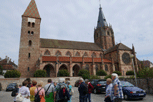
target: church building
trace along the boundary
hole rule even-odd
[[[18,68],[21,73],[21,77],[33,77],[36,70],[40,69],[42,70],[46,70],[48,78],[49,77],[57,77],[57,74],[59,70],[66,69],[70,74],[70,76],[77,76],[78,72],[82,69],[88,69],[91,75],[96,75],[96,72],[101,69],[105,70],[108,73],[106,74],[110,74],[114,71],[119,71],[123,74],[121,75],[126,75],[126,71],[133,70],[132,64],[134,64],[136,71],[138,71],[138,67],[137,60],[134,47],[130,48],[125,45],[121,43],[115,45],[115,39],[114,32],[112,26],[107,24],[107,22],[105,18],[101,6],[99,9],[99,14],[97,23],[97,27],[94,30],[94,42],[92,43],[86,42],[70,41],[64,40],[48,39],[40,38],[40,32],[41,18],[35,2],[35,0],[31,0],[27,8],[22,16],[22,22],[21,29],[20,42],[19,55]],[[131,54],[134,56],[131,58]],[[132,63],[132,59],[133,57],[133,63]]]

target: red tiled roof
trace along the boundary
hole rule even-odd
[[[92,58],[87,58],[89,57],[86,58],[85,56],[84,61],[85,62],[92,62]]]
[[[70,57],[59,57],[59,61],[64,62],[69,62],[70,61]]]
[[[72,57],[72,62],[82,62],[82,57]]]
[[[54,56],[42,56],[42,61],[47,62],[51,61],[55,61],[56,63],[56,57]]]
[[[31,0],[31,1],[28,6],[26,10],[22,16],[30,17],[35,18],[40,18],[39,12],[38,11],[37,6],[35,2],[35,0]]]

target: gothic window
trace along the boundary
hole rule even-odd
[[[46,50],[44,54],[45,55],[50,55],[50,54],[49,50]]]
[[[108,67],[105,63],[105,71],[108,71]]]
[[[85,69],[89,71],[89,65],[87,63]]]
[[[28,27],[30,27],[31,23],[29,21],[28,23]]]
[[[57,51],[55,55],[57,56],[61,56],[61,52],[59,51]]]
[[[31,56],[30,52],[29,54],[28,52],[28,58],[32,57]]]
[[[29,41],[29,46],[33,45],[32,44],[32,41],[30,39]]]
[[[71,55],[70,51],[67,51],[66,56],[71,56]]]
[[[32,27],[35,27],[35,23],[32,23]]]
[[[96,53],[94,51],[92,54],[92,57],[96,57]]]
[[[84,54],[84,57],[88,57],[88,55],[86,51]]]
[[[32,35],[35,33],[32,31],[31,34]]]
[[[80,53],[78,51],[75,55],[76,57],[80,57]]]
[[[29,36],[30,35],[30,31],[28,31]]]

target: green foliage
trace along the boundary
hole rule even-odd
[[[119,79],[123,79],[126,78],[122,76],[120,77],[119,78]]]
[[[0,66],[0,75],[1,75],[5,74],[3,73],[3,69],[1,65]]]
[[[65,70],[59,70],[57,77],[58,75],[58,77],[69,76],[69,72],[68,71],[64,69]]]
[[[104,77],[104,79],[111,78],[111,75],[108,75]]]
[[[121,72],[119,71],[114,71],[113,73],[119,74],[117,75],[120,76],[121,76]]]
[[[153,69],[147,68],[145,68],[143,69],[139,71],[138,70],[137,77],[142,78],[153,78]]]
[[[34,77],[46,77],[47,74],[45,70],[36,70],[34,74]]]
[[[103,70],[98,70],[96,74],[96,75],[101,76],[106,76],[108,74]]]
[[[134,71],[130,70],[132,71],[128,71],[127,70],[126,75],[134,75]]]
[[[19,71],[15,70],[10,70],[12,71],[7,71],[4,75],[5,78],[18,78],[22,75],[21,74]]]
[[[92,75],[91,74],[90,79],[100,79],[100,77],[96,75]]]
[[[130,79],[134,79],[135,78],[134,74],[133,76],[130,76]]]
[[[79,71],[78,76],[80,76],[84,79],[89,79],[90,78],[90,74],[88,70],[84,69],[83,69]]]

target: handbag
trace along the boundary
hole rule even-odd
[[[23,97],[20,92],[19,94],[18,92],[18,95],[16,97],[16,102],[22,102],[24,98]]]

